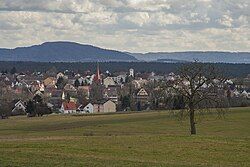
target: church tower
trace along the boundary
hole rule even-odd
[[[99,63],[97,63],[97,68],[96,73],[93,80],[94,80],[95,83],[101,83],[101,78],[100,74]]]

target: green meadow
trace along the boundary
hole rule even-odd
[[[123,114],[103,115],[78,116],[68,115],[54,115],[32,118],[28,118],[24,116],[18,117],[11,117],[5,120],[0,120],[0,167],[39,167],[86,166],[150,166],[188,166],[192,167],[197,166],[250,166],[250,108],[235,108],[229,110],[224,118],[220,119],[215,115],[205,115],[197,122],[197,135],[193,136],[189,136],[189,128],[188,119],[180,121],[168,111]]]

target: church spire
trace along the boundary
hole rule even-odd
[[[97,61],[97,70],[95,75],[94,80],[96,83],[101,83],[101,78],[100,73],[99,64]]]

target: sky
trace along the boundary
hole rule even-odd
[[[90,44],[105,48],[134,52],[143,52],[204,51],[250,51],[250,0],[0,0],[0,48],[14,48],[20,46],[28,46],[36,44],[40,44],[47,41],[71,41],[86,44]]]

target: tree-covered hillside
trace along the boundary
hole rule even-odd
[[[37,71],[44,72],[54,67],[59,71],[70,70],[81,73],[87,70],[94,71],[96,70],[96,62],[74,63],[52,63],[30,62],[6,62],[0,61],[0,70],[6,70],[10,71],[13,67],[16,67],[17,71],[20,72],[33,71]],[[165,73],[176,72],[181,63],[170,63],[148,62],[102,62],[98,64],[100,64],[100,68],[103,73],[107,70],[111,72],[127,71],[130,69],[128,68],[132,68],[137,72],[151,72],[153,71],[157,73]],[[230,64],[219,63],[215,64],[226,76],[235,77],[244,77],[250,74],[250,64]]]

